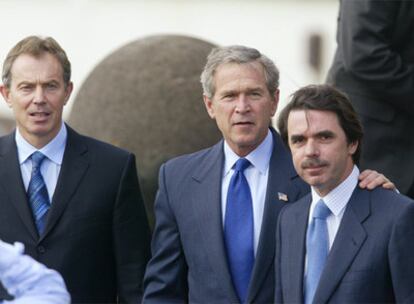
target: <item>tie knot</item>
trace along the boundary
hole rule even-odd
[[[239,158],[235,164],[234,170],[237,171],[243,172],[247,167],[251,164],[250,161],[244,158]]]
[[[319,200],[315,207],[314,211],[313,212],[313,218],[316,218],[324,220],[331,214],[331,212],[330,210],[324,202],[323,200]]]
[[[41,165],[43,161],[46,157],[45,155],[38,151],[36,151],[31,155],[32,163],[32,167],[35,168],[39,168]]]

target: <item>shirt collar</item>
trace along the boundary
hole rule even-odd
[[[253,166],[258,169],[261,174],[265,174],[268,168],[273,148],[273,138],[272,134],[269,129],[267,135],[260,145],[246,156],[244,158],[248,159]],[[228,174],[233,167],[236,161],[240,158],[229,146],[225,140],[224,143],[224,151],[225,159],[224,172],[224,176]]]
[[[20,133],[18,128],[16,128],[15,137],[20,165],[24,163],[35,151],[39,151],[43,153],[48,159],[57,164],[60,165],[62,164],[63,156],[65,148],[67,137],[67,131],[66,127],[64,123],[62,123],[61,129],[55,137],[46,145],[40,149],[36,148],[26,141]]]
[[[313,186],[311,190],[312,198],[312,203],[313,207],[321,198],[336,217],[340,214],[347,204],[354,190],[358,183],[358,177],[360,172],[357,166],[354,165],[353,169],[351,173],[346,179],[335,188],[329,192],[326,196],[320,197],[314,189]]]

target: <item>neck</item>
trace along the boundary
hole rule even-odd
[[[61,129],[61,127],[59,128],[53,132],[44,135],[40,135],[28,133],[24,132],[22,129],[18,128],[18,130],[20,134],[23,138],[25,140],[31,145],[37,149],[41,149],[54,139],[58,134]]]

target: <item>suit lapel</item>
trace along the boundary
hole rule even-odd
[[[48,234],[57,222],[80,183],[89,165],[89,159],[87,153],[87,148],[81,139],[81,136],[67,126],[68,134],[62,165],[56,187],[48,217],[47,224],[42,239]]]
[[[206,246],[205,249],[208,253],[209,261],[213,269],[216,273],[224,290],[226,295],[230,295],[228,299],[229,303],[234,303],[238,302],[238,298],[234,289],[226,258],[226,250],[224,244],[221,204],[221,184],[224,159],[223,146],[223,140],[213,147],[207,157],[203,160],[193,178],[192,192],[193,196],[192,199],[193,213],[200,219],[198,227],[203,238],[203,242]]]
[[[356,188],[347,206],[337,234],[328,257],[328,259],[323,272],[317,289],[315,295],[314,302],[320,303],[327,302],[334,292],[366,239],[366,232],[361,223],[370,215],[370,207],[369,192]]]
[[[299,303],[303,301],[303,284],[306,249],[306,234],[308,223],[308,217],[311,200],[311,195],[309,194],[299,202],[296,203],[297,207],[293,216],[294,220],[291,224],[295,228],[289,229],[288,244],[288,255],[290,258],[288,261],[288,270],[286,274],[287,280],[284,285],[291,287],[288,289],[290,293],[286,295],[286,299],[290,302],[290,301]]]
[[[273,149],[270,161],[268,182],[260,238],[258,246],[255,264],[254,266],[248,294],[248,302],[252,302],[259,291],[268,271],[273,271],[272,266],[274,261],[275,249],[275,233],[277,220],[280,210],[291,200],[295,201],[297,192],[290,180],[298,176],[293,167],[290,154],[286,149],[279,135],[271,128],[273,138]],[[284,201],[283,197],[279,197],[278,193],[286,195],[288,201]]]
[[[34,222],[32,212],[27,197],[21,174],[16,145],[14,138],[14,131],[13,133],[3,138],[0,147],[0,155],[1,159],[0,172],[0,184],[3,190],[7,195],[7,199],[15,208],[25,226],[34,240],[38,240],[38,233]]]

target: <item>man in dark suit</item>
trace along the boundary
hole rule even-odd
[[[212,147],[195,153],[179,157],[168,162],[160,168],[159,187],[155,204],[156,223],[152,243],[153,256],[148,265],[144,281],[144,303],[157,303],[190,302],[197,303],[231,303],[244,302],[267,303],[272,302],[275,282],[273,269],[275,245],[274,235],[277,217],[282,207],[308,193],[309,189],[294,170],[289,152],[283,144],[277,132],[270,127],[271,117],[275,114],[279,97],[278,84],[278,71],[273,62],[256,50],[241,46],[215,48],[210,54],[201,77],[204,91],[204,102],[209,115],[215,119],[224,139]],[[248,193],[238,202],[232,189],[232,183],[239,160],[248,162],[242,178],[248,185],[239,188],[238,193]],[[240,214],[230,207],[235,202],[242,203],[249,201],[250,210]],[[381,184],[384,180],[374,174],[374,184]],[[242,244],[235,245],[234,239]]]
[[[382,172],[393,181],[401,192],[414,198],[414,137],[409,134],[414,128],[414,1],[397,0],[393,1],[365,0],[355,1],[341,0],[340,5],[337,34],[337,48],[333,63],[328,76],[328,83],[332,84],[346,93],[359,115],[366,134],[361,156],[361,168],[371,168]]]
[[[1,93],[7,103],[13,110],[17,126],[15,132],[0,139],[0,238],[8,242],[21,241],[25,246],[26,252],[37,260],[62,274],[74,303],[91,303],[138,302],[142,295],[141,284],[149,254],[150,233],[138,183],[134,155],[128,152],[77,133],[62,122],[62,111],[72,91],[73,84],[70,80],[70,63],[64,51],[54,39],[31,36],[21,41],[9,52],[3,66]]]
[[[294,93],[292,100],[282,112],[279,118],[279,126],[282,138],[289,145],[296,171],[311,187],[311,193],[280,212],[276,236],[276,303],[384,303],[389,302],[412,303],[414,299],[414,257],[413,253],[414,233],[414,204],[409,198],[392,191],[379,188],[369,191],[358,187],[358,163],[363,132],[356,113],[345,95],[328,85],[305,87]]]

